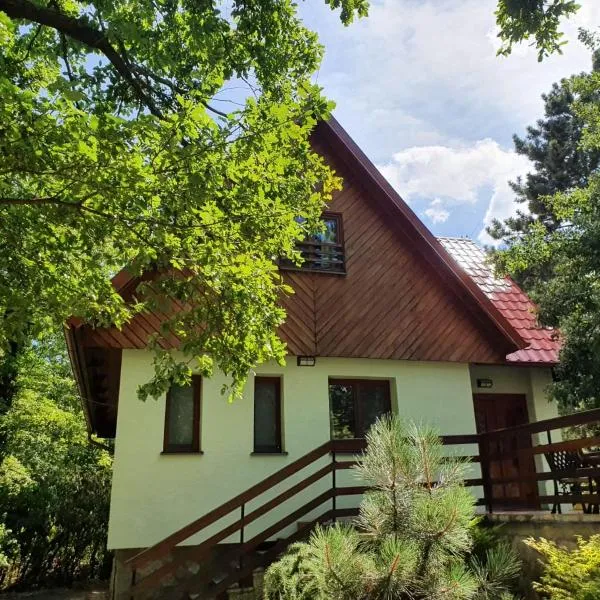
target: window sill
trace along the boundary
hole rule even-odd
[[[205,453],[201,450],[164,450],[159,454],[162,455],[202,455]]]
[[[331,275],[342,276],[346,276],[347,274],[346,270],[331,270],[311,268],[306,268],[291,266],[286,266],[278,265],[280,270],[286,271],[290,271],[308,273],[315,273]]]
[[[251,451],[250,456],[287,456],[289,452],[285,451],[281,451],[279,452],[252,452]]]

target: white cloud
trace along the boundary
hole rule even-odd
[[[526,173],[532,167],[528,159],[511,151],[501,148],[497,142],[491,139],[483,139],[472,144],[455,147],[438,145],[432,146],[412,147],[394,154],[390,162],[378,168],[403,197],[409,201],[419,197],[433,200],[425,213],[435,223],[445,222],[450,215],[447,206],[477,203],[487,190],[492,190],[487,212],[484,221],[485,225],[490,224],[493,218],[504,219],[515,213],[514,193],[509,186],[508,181]]]
[[[443,202],[440,198],[436,198],[431,202],[429,206],[424,212],[425,215],[429,217],[434,224],[446,222],[450,216],[450,212],[443,207],[444,206]]]
[[[600,4],[589,0],[575,17],[564,24],[568,42],[563,55],[555,55],[538,64],[536,50],[527,44],[517,46],[510,58],[499,57],[494,12],[498,0],[381,0],[371,4],[369,16],[345,29],[340,28],[335,15],[311,14],[308,23],[319,31],[326,48],[325,60],[318,79],[338,104],[337,114],[354,136],[365,139],[377,138],[377,145],[370,148],[375,159],[381,163],[383,151],[394,149],[441,142],[446,138],[474,140],[493,135],[498,128],[507,136],[533,122],[541,113],[540,94],[548,90],[554,80],[591,67],[590,52],[576,40],[578,26],[594,26],[600,22]],[[415,140],[420,132],[429,139]]]
[[[430,201],[440,197],[445,210],[460,203],[471,203],[471,210],[453,210],[444,229],[449,232],[456,223],[456,234],[480,230],[484,224],[475,221],[486,207],[485,224],[495,218],[505,218],[514,212],[513,196],[506,182],[529,170],[524,159],[507,150],[513,133],[524,134],[525,128],[543,115],[541,94],[549,90],[553,82],[577,72],[591,69],[590,52],[576,40],[578,26],[594,29],[600,22],[600,1],[585,0],[576,16],[563,24],[567,44],[562,55],[554,55],[538,63],[536,50],[527,44],[517,46],[510,57],[499,57],[494,13],[498,0],[372,0],[369,16],[345,28],[323,2],[301,4],[308,26],[317,31],[327,51],[317,81],[337,103],[336,116],[365,152],[377,163],[384,174],[408,201],[417,196]],[[477,202],[482,210],[472,211]],[[479,239],[489,242],[481,232]]]

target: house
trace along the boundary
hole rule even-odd
[[[314,146],[345,180],[325,214],[326,233],[305,247],[307,259],[302,269],[281,268],[296,294],[285,300],[287,320],[280,332],[290,351],[286,366],[261,364],[248,380],[243,399],[230,404],[219,394],[224,377],[195,378],[190,388],[173,387],[167,397],[143,403],[136,399],[136,388],[152,376],[151,354],[144,349],[146,338],[160,323],[159,315],[138,315],[120,331],[114,328],[96,329],[74,322],[67,330],[68,345],[91,432],[116,440],[108,546],[117,552],[117,589],[133,585],[128,598],[153,586],[176,573],[164,557],[166,550],[187,553],[180,565],[196,561],[193,572],[201,571],[209,553],[252,539],[267,541],[295,532],[296,522],[319,518],[319,502],[333,501],[333,511],[351,513],[361,490],[350,485],[338,499],[329,489],[353,482],[349,469],[329,469],[330,450],[352,449],[378,416],[389,411],[438,426],[440,432],[473,453],[474,434],[552,417],[558,413],[544,393],[558,359],[559,344],[551,331],[537,327],[531,302],[512,280],[495,278],[481,250],[468,239],[436,239],[334,119],[318,124],[313,136]],[[513,506],[535,506],[537,490],[532,483],[496,486],[496,496]],[[496,471],[506,478],[528,467],[514,459],[493,464]],[[138,282],[124,271],[114,278],[114,286],[126,297]],[[320,471],[303,480],[303,470],[311,463]],[[259,493],[269,506],[269,512],[257,509]],[[151,551],[131,560],[142,549],[152,547]]]

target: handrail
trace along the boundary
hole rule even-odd
[[[235,533],[240,531],[240,542],[228,556],[240,559],[261,543],[303,515],[331,499],[333,507],[316,520],[321,520],[328,515],[334,518],[346,513],[354,513],[355,509],[337,510],[335,499],[340,496],[363,494],[368,488],[363,486],[345,487],[336,486],[335,472],[355,466],[357,462],[353,457],[341,461],[336,459],[337,455],[362,453],[366,448],[366,439],[345,439],[328,441],[294,461],[147,549],[140,552],[125,563],[133,572],[132,582],[128,592],[131,599],[179,567],[179,560],[168,560],[136,582],[136,570],[152,561],[163,558],[183,541],[203,530],[237,509],[241,509],[239,518],[201,542],[188,557],[197,560],[206,557],[215,546]],[[491,461],[499,460],[497,452],[490,452],[490,442],[508,435],[531,434],[566,427],[600,421],[600,408],[580,413],[477,434],[451,435],[440,436],[444,445],[479,444],[479,455],[462,457],[481,464],[481,478],[465,479],[465,486],[484,486],[484,498],[478,500],[476,504],[486,504],[491,512],[494,502],[492,486],[517,481],[541,482],[554,479],[562,473],[536,473],[535,468],[531,474],[521,474],[517,477],[492,478],[489,469]],[[250,541],[244,541],[243,528],[329,474],[333,475],[332,488],[323,492],[302,507],[291,512],[256,535]],[[331,462],[308,474],[250,512],[245,514],[246,504],[328,454],[331,454]],[[584,439],[563,441],[519,449],[518,454],[532,457],[548,451],[562,450],[600,444],[600,437],[589,437]],[[538,495],[538,502],[576,501],[579,495]],[[563,476],[582,475],[597,476],[599,469],[568,471]],[[600,502],[600,495],[587,495],[585,502]],[[193,578],[199,583],[207,577],[205,572]],[[241,570],[227,574],[227,578],[239,577]],[[293,535],[277,543],[287,543],[297,536]],[[502,499],[510,503],[511,499]]]
[[[490,431],[478,434],[481,437],[499,437],[520,432],[535,433],[539,433],[551,430],[585,424],[600,420],[600,408],[579,412],[564,416],[556,417],[544,420]]]
[[[125,564],[130,567],[136,569],[165,554],[184,540],[196,534],[242,505],[252,500],[271,487],[280,483],[303,468],[330,452],[360,452],[366,448],[366,440],[358,438],[343,440],[330,440],[274,473],[255,485],[175,532],[171,535],[127,560]],[[477,435],[464,435],[460,436],[443,436],[447,443],[473,443],[477,439]]]
[[[329,463],[323,467],[261,506],[205,540],[194,549],[193,556],[194,560],[198,561],[208,555],[214,546],[243,528],[307,487],[333,471],[335,463]],[[177,565],[172,562],[166,562],[131,587],[137,593],[147,589],[177,568]]]
[[[146,549],[129,559],[125,564],[130,567],[136,569],[165,554],[186,539],[194,535],[236,509],[257,497],[271,487],[280,483],[306,466],[329,453],[331,448],[331,442],[326,442],[238,495],[175,532],[154,545]]]

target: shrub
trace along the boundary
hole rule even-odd
[[[70,584],[77,580],[106,578],[111,558],[106,549],[106,543],[112,459],[109,452],[89,442],[83,415],[61,338],[55,342],[37,343],[24,350],[19,360],[19,370],[15,394],[5,412],[0,414],[0,586],[24,588]]]
[[[587,540],[581,537],[577,537],[577,548],[571,551],[543,538],[538,540],[530,539],[526,540],[527,544],[536,550],[543,556],[544,572],[539,582],[534,582],[534,589],[545,598],[552,600],[600,600],[600,535],[593,535]]]

